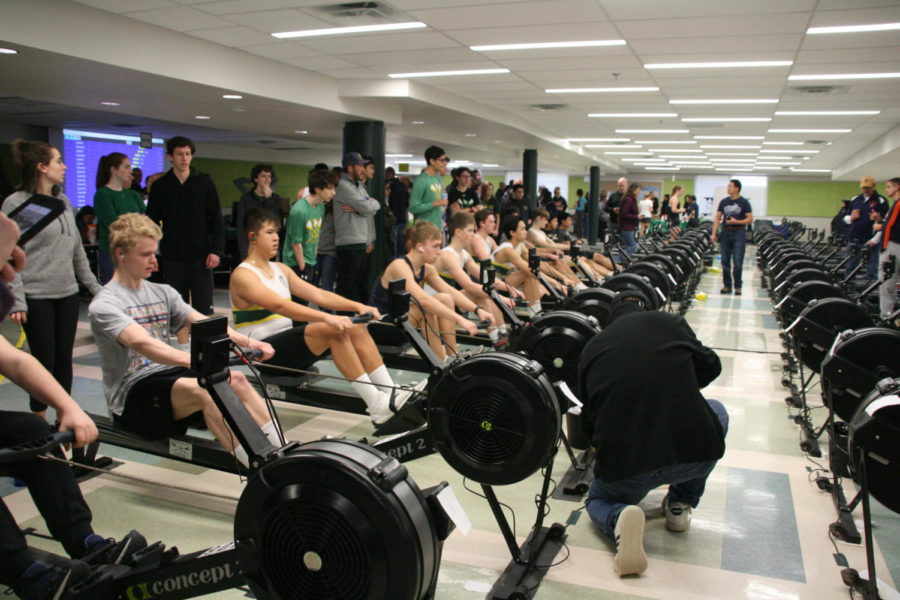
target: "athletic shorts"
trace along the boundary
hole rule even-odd
[[[266,362],[273,365],[297,369],[305,369],[320,359],[328,355],[328,349],[320,355],[314,354],[309,348],[305,340],[305,329],[308,324],[303,324],[270,336],[263,341],[273,346],[275,353],[273,357]],[[258,368],[262,374],[283,375],[287,373],[273,369],[268,369],[261,364]]]
[[[197,374],[187,368],[173,367],[138,380],[127,394],[122,415],[114,417],[114,422],[118,427],[137,434],[146,439],[153,440],[185,433],[192,419],[192,415],[178,420],[174,420],[171,396],[172,386],[179,378],[196,378]]]

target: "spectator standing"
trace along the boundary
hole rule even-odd
[[[244,227],[244,220],[247,213],[255,208],[261,208],[279,217],[279,225],[284,227],[284,220],[282,210],[283,199],[273,191],[272,186],[275,175],[274,168],[267,164],[257,164],[251,170],[251,179],[254,184],[254,188],[244,194],[237,205],[236,234],[239,250],[239,262],[244,260],[247,256],[248,246],[246,231]]]
[[[344,171],[333,200],[333,211],[337,265],[336,293],[350,300],[365,303],[368,299],[368,289],[367,276],[369,254],[367,250],[374,231],[370,231],[370,219],[380,208],[379,201],[369,197],[364,185],[367,178],[367,161],[357,152],[350,152],[344,156],[342,163]]]
[[[653,203],[652,194],[648,193],[639,203],[638,209],[639,213],[640,230],[640,234],[642,237],[646,236],[652,216]]]
[[[426,167],[414,181],[410,198],[409,210],[413,215],[416,221],[424,220],[432,223],[441,230],[442,224],[442,214],[449,201],[443,187],[442,178],[446,173],[449,160],[443,149],[437,146],[429,146],[425,152]]]
[[[99,279],[102,286],[111,279],[114,269],[109,250],[109,227],[122,213],[144,213],[146,209],[142,196],[132,188],[133,172],[129,159],[125,154],[114,152],[100,159],[96,179],[97,190],[94,196],[94,207],[97,217],[97,234]]]
[[[287,222],[284,235],[283,262],[294,270],[300,277],[314,285],[318,285],[318,273],[317,264],[318,248],[326,204],[333,200],[336,182],[330,171],[320,171],[312,170],[308,177],[309,195],[299,200],[292,206]]]
[[[584,193],[583,189],[576,189],[576,201],[574,223],[574,229],[575,237],[579,239],[583,237],[586,229],[587,198]]]
[[[606,211],[609,216],[608,229],[609,233],[613,235],[618,234],[619,230],[619,207],[628,189],[629,185],[627,178],[621,177],[617,183],[617,191],[609,194],[606,204]]]
[[[165,282],[177,290],[185,301],[190,303],[199,313],[213,315],[213,270],[219,266],[224,249],[224,224],[216,186],[208,174],[201,173],[190,167],[196,148],[191,140],[181,135],[167,140],[166,152],[173,167],[153,183],[149,193],[147,213],[151,220],[162,227],[163,235],[160,245]]]
[[[630,254],[638,249],[638,245],[636,239],[636,231],[639,221],[638,202],[637,198],[641,190],[641,185],[637,183],[632,183],[627,190],[620,203],[618,215],[618,223],[624,250]]]
[[[14,163],[20,173],[21,181],[20,190],[7,197],[2,204],[2,211],[7,215],[37,193],[59,198],[65,205],[65,211],[31,240],[28,246],[28,258],[25,266],[10,283],[9,287],[15,299],[9,318],[25,330],[31,354],[48,370],[67,393],[71,393],[73,373],[72,357],[79,312],[78,283],[84,285],[93,296],[102,288],[91,270],[74,217],[74,212],[67,198],[60,190],[65,177],[66,167],[58,149],[45,143],[18,139],[10,145]],[[32,394],[30,398],[31,411],[43,416],[47,405]]]
[[[143,201],[146,197],[146,190],[141,185],[143,178],[143,173],[141,167],[133,167],[132,172],[132,182],[129,188],[141,195]]]
[[[393,256],[399,256],[406,253],[404,240],[409,210],[409,189],[396,175],[395,170],[391,167],[387,167],[385,171],[385,191],[389,209],[394,216],[395,221],[392,232]]]
[[[861,193],[852,199],[850,205],[850,225],[848,235],[848,252],[852,256],[846,267],[848,276],[852,272],[863,257],[866,262],[866,276],[869,281],[873,281],[878,278],[878,244],[866,245],[874,234],[872,213],[876,213],[878,221],[886,215],[888,208],[888,203],[876,190],[876,182],[872,176],[863,176],[860,181]]]
[[[454,171],[454,185],[451,185],[448,194],[447,218],[458,212],[465,212],[473,214],[478,211],[479,199],[477,190],[472,187],[472,171],[467,167],[460,167]]]
[[[880,287],[880,312],[883,319],[890,317],[896,304],[897,290],[897,285],[900,280],[900,224],[898,220],[900,216],[900,177],[889,179],[886,185],[886,191],[888,195],[894,202],[885,221],[882,229],[880,261],[882,265],[889,261],[894,261],[893,275]]]
[[[712,243],[717,242],[719,224],[722,223],[721,242],[721,259],[724,284],[721,294],[732,294],[732,283],[735,295],[742,295],[742,265],[746,246],[747,228],[753,221],[752,208],[748,200],[741,196],[742,183],[736,179],[731,179],[727,188],[729,196],[721,200],[715,214],[711,238]]]
[[[550,205],[552,208],[547,211],[552,215],[556,215],[568,211],[568,204],[566,198],[561,195],[561,188],[557,186],[554,190]]]

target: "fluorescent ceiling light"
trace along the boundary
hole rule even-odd
[[[10,48],[0,47],[0,54],[9,55],[13,55],[18,54],[18,51]]]
[[[661,166],[669,164],[668,161],[662,161],[651,159],[647,160],[637,161],[630,161],[635,165],[646,165]]]
[[[900,29],[900,23],[882,23],[880,24],[840,26],[812,27],[807,30],[807,34],[811,35],[822,34],[830,34],[847,33],[864,32],[883,31],[896,30]]]
[[[651,169],[652,168],[648,168],[645,170],[652,171],[679,171],[681,167],[654,167]]]
[[[598,118],[674,118],[678,117],[678,113],[589,113],[587,117]]]
[[[120,102],[110,101],[101,101],[100,104],[106,106],[120,106]]]
[[[696,139],[701,140],[763,140],[765,136],[722,136],[710,135],[706,136],[700,135],[692,136]]]
[[[351,34],[403,30],[424,28],[428,26],[422,22],[402,22],[385,24],[356,26],[333,28],[316,29],[295,31],[271,33],[272,36],[281,39]]]
[[[785,146],[789,145],[793,146],[798,145],[803,145],[805,142],[793,141],[764,141],[762,145],[778,145]],[[780,151],[779,149],[775,151]]]
[[[499,164],[491,163],[484,163],[482,166],[486,168],[497,167],[501,166]]]
[[[202,120],[207,120],[211,119],[211,117],[206,115],[195,115],[195,119]]]
[[[656,63],[643,65],[645,69],[689,69],[712,68],[732,68],[755,67],[770,67],[791,66],[794,61],[724,61],[722,62],[698,62],[676,63]]]
[[[573,143],[594,142],[629,142],[632,140],[629,138],[570,138],[566,140]]]
[[[852,131],[852,129],[769,129],[768,133],[848,133]]]
[[[297,134],[303,135],[308,134],[308,130],[295,130],[294,133]]]
[[[761,149],[760,152],[763,153],[780,153],[803,154],[815,154],[821,152],[818,150],[805,150],[783,149]]]
[[[695,141],[686,141],[664,140],[635,140],[634,143],[647,145],[652,144],[676,144],[681,145],[694,144],[698,143]]]
[[[642,146],[638,144],[588,144],[584,146],[587,148],[641,148]]]
[[[543,49],[562,48],[594,47],[605,46],[621,46],[626,45],[626,40],[616,39],[614,40],[597,40],[575,41],[551,42],[529,43],[487,45],[471,46],[470,49],[477,52],[512,50]]]
[[[493,68],[491,69],[474,69],[464,70],[442,71],[420,72],[398,73],[389,74],[388,76],[395,79],[408,78],[431,77],[450,76],[473,75],[500,74],[510,73],[510,70],[505,68]]]
[[[782,170],[782,167],[757,166],[753,166],[753,170],[758,171],[778,171]]]
[[[699,149],[686,149],[664,148],[650,148],[649,151],[656,152],[682,153],[703,153],[703,150]]]
[[[799,75],[791,75],[787,78],[792,81],[823,80],[864,79],[896,78],[900,78],[900,72],[887,72],[885,73],[860,73],[838,74],[821,74]]]
[[[423,125],[426,123],[423,121],[417,120],[410,123],[413,125]]]
[[[707,155],[710,156],[749,156],[754,157],[758,155],[754,152],[745,153],[723,152],[708,152]]]
[[[682,122],[768,122],[772,120],[772,118],[766,117],[692,117],[690,118],[682,118]]]
[[[771,163],[767,162],[762,163],[757,161],[756,166],[759,167],[782,166],[793,166],[803,164],[798,162],[775,162]]]
[[[605,155],[621,155],[626,156],[630,155],[634,156],[641,155],[652,155],[652,152],[632,151],[625,151],[623,152],[604,152]]]
[[[623,162],[646,162],[663,163],[667,162],[666,160],[657,158],[624,158],[620,160]]]
[[[223,94],[222,98],[224,99],[233,100],[238,100],[243,99],[243,95],[233,94]]]
[[[791,160],[795,160],[789,156],[759,156],[757,161],[772,161]]]
[[[615,132],[618,133],[652,133],[675,134],[685,134],[689,133],[689,129],[616,129]]]
[[[880,114],[881,111],[875,110],[839,110],[829,111],[777,111],[773,114],[777,116],[842,116],[865,115],[875,115]]]
[[[803,169],[791,168],[790,170],[794,172],[799,172],[820,173],[831,173],[831,170],[827,169]]]
[[[385,158],[412,158],[414,154],[408,153],[397,153],[393,154],[385,154]]]
[[[699,147],[705,149],[758,149],[761,147],[758,145],[710,145],[704,144]]]
[[[715,168],[714,171],[721,172],[739,173],[743,172],[747,172],[752,169],[744,169],[740,167],[727,167],[723,168]]]
[[[774,104],[780,101],[777,99],[686,99],[682,100],[669,100],[670,104],[699,105],[737,104]]]
[[[660,87],[611,87],[607,88],[570,88],[548,89],[545,90],[546,93],[555,94],[585,93],[625,93],[648,92],[655,92],[659,91]]]

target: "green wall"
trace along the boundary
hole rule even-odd
[[[832,217],[837,211],[841,204],[841,200],[851,198],[859,193],[858,183],[854,181],[844,182],[818,182],[770,181],[768,187],[768,214],[773,216],[806,217]]]
[[[677,185],[684,187],[683,195],[694,195],[695,183],[694,177],[689,179],[676,179],[670,182],[672,186],[668,188],[665,193],[670,193],[672,188],[673,188]]]
[[[191,162],[194,168],[211,176],[216,185],[222,207],[229,210],[232,204],[240,199],[241,194],[233,183],[236,178],[249,178],[251,169],[258,162],[232,160],[214,159],[198,157]],[[276,163],[271,163],[278,178],[278,183],[274,189],[281,196],[294,200],[299,190],[307,185],[308,172],[312,169],[312,165],[295,165]]]

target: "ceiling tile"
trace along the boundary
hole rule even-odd
[[[280,60],[313,56],[320,56],[322,53],[291,42],[272,38],[273,43],[256,45],[252,45],[239,47],[239,49],[259,56],[276,60]]]
[[[744,52],[755,53],[762,49],[771,52],[783,51],[796,52],[804,38],[803,34],[795,34],[769,35],[741,35],[717,37],[706,36],[701,39],[668,38],[650,39],[635,39],[630,42],[632,49],[641,55],[650,54],[668,54],[666,55],[725,53]]]
[[[442,8],[426,10],[409,10],[412,16],[440,30],[471,29],[474,24],[496,23],[501,18],[504,29],[537,23],[556,24],[607,21],[603,11],[599,9],[594,0],[545,0],[540,2],[480,5],[461,10],[457,7]],[[541,37],[525,40],[531,42],[560,40],[561,31],[557,28],[546,28]],[[572,39],[566,31],[563,39]]]
[[[813,64],[842,63],[860,63],[860,67],[872,62],[882,62],[886,57],[900,60],[900,45],[894,45],[877,48],[809,49],[805,48],[799,52],[795,61],[795,69],[798,65]]]
[[[817,0],[792,0],[788,3],[781,0],[742,0],[738,1],[706,0],[697,0],[674,2],[670,0],[642,0],[638,2],[631,0],[598,0],[612,20],[646,19],[666,19],[671,20],[692,17],[706,17],[718,15],[744,15],[780,13],[794,11],[808,11],[814,8]]]
[[[191,6],[208,13],[216,15],[227,15],[281,9],[296,8],[302,5],[296,0],[227,0],[215,2],[210,2],[203,0],[202,3],[196,3]],[[321,4],[321,0],[316,0],[315,4]]]
[[[740,18],[729,17],[705,17],[618,21],[618,26],[627,40],[669,38],[695,38],[698,49],[702,49],[703,40],[714,31],[716,37],[765,33],[770,35],[784,33],[803,34],[806,30],[810,14],[793,12],[779,14],[776,20],[769,14],[755,15],[747,15]],[[739,3],[721,3],[734,6]]]
[[[151,9],[172,7],[179,6],[171,0],[75,0],[79,3],[110,12],[119,13],[118,14]]]
[[[389,34],[375,34],[344,36],[337,38],[317,38],[304,40],[304,45],[325,53],[339,55],[372,52],[383,52],[396,51],[400,48],[405,48],[412,52],[429,48],[437,48],[458,47],[457,43],[443,35],[434,31],[418,32],[401,31]]]
[[[548,31],[554,30],[543,25],[535,25],[527,26],[523,25],[516,27],[499,27],[475,28],[448,31],[447,35],[467,46],[480,45],[514,43],[524,43],[548,39]],[[592,22],[590,23],[570,23],[565,26],[564,40],[617,39],[621,39],[621,35],[611,23]],[[607,48],[606,52],[628,52],[627,47],[617,46]],[[559,34],[554,34],[548,41],[555,41],[559,40]]]
[[[814,15],[810,23],[810,27],[872,24],[890,22],[897,22],[900,18],[900,6],[895,2],[888,6],[865,8],[857,2],[853,8],[842,10],[825,10],[821,8]],[[856,33],[852,34],[835,34],[835,37],[844,37],[867,36],[869,33]]]
[[[282,62],[308,70],[315,71],[326,74],[329,70],[333,69],[354,68],[359,66],[341,58],[324,55],[306,58],[302,58],[284,59]]]
[[[457,61],[477,60],[480,56],[465,48],[439,48],[435,49],[422,49],[412,53],[407,51],[377,52],[341,55],[360,65],[373,66],[404,65],[440,64]]]
[[[238,26],[224,27],[212,29],[208,29],[186,32],[191,35],[214,42],[233,47],[260,44],[268,44],[273,38],[269,35],[250,28]]]
[[[259,11],[229,16],[230,22],[236,23],[268,33],[331,27],[330,23],[312,18],[299,10],[289,9]]]
[[[128,17],[177,31],[184,31],[209,28],[232,26],[231,22],[188,7],[177,7],[146,10],[129,13]]]

